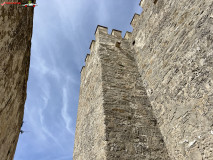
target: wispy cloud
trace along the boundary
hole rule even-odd
[[[61,114],[63,118],[66,125],[66,129],[74,136],[75,132],[74,134],[74,130],[75,129],[71,128],[72,119],[71,116],[68,112],[68,95],[67,86],[69,83],[68,84],[69,80],[69,76],[67,79],[67,82],[63,88],[62,94],[63,96],[63,106],[61,112]]]
[[[56,137],[52,135],[52,134],[48,129],[46,125],[45,126],[44,118],[43,113],[44,115],[43,110],[44,109],[40,109],[39,111],[40,119],[42,130],[45,134],[47,136],[53,140],[60,148],[62,151],[63,149],[62,145],[61,145]]]

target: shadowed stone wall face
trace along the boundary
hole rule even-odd
[[[152,109],[144,88],[142,84],[140,75],[137,69],[134,57],[134,50],[131,50],[127,39],[121,39],[121,33],[118,37],[104,33],[99,38],[99,52],[101,62],[102,70],[103,92],[104,104],[103,104],[105,116],[106,131],[107,151],[107,159],[114,160],[122,159],[120,160],[152,159],[165,160],[169,159],[166,148],[165,149],[163,138],[157,125],[157,122],[152,113]],[[121,44],[116,47],[116,43],[120,43]]]
[[[26,91],[30,58],[31,39],[32,35],[33,17],[33,8],[21,8],[17,5],[13,5],[5,4],[4,6],[0,6],[0,160],[12,160],[14,155],[16,146],[18,139],[22,123],[24,110],[24,106],[26,97]],[[0,3],[5,1],[1,0]]]
[[[187,0],[181,1],[163,0],[159,0],[155,3],[151,0],[143,0],[141,3],[143,10],[142,14],[136,20],[131,42],[136,41],[133,47],[136,52],[135,57],[143,82],[143,84],[147,91],[152,106],[163,136],[170,155],[171,159],[188,160],[199,160],[203,159],[208,160],[213,159],[213,69],[213,0]]]

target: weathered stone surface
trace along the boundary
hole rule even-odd
[[[205,0],[201,1],[197,0],[172,1],[168,0],[159,0],[157,1],[143,0],[141,4],[143,8],[143,12],[137,20],[137,24],[135,24],[131,42],[135,43],[132,47],[136,52],[135,56],[141,76],[159,125],[171,158],[174,159],[191,159],[195,160],[208,159],[213,159],[213,136],[211,132],[213,129],[213,43],[213,0]]]
[[[158,128],[156,120],[152,113],[152,108],[149,101],[142,83],[141,78],[136,65],[134,57],[134,50],[130,49],[128,40],[122,39],[118,37],[106,34],[102,34],[99,38],[100,61],[102,67],[103,95],[104,103],[103,105],[105,116],[107,150],[107,159],[113,160],[122,159],[122,160],[129,159],[129,160],[136,159],[160,159],[164,160],[169,159],[167,153],[162,136]],[[120,47],[116,46],[116,42],[120,42]]]
[[[33,8],[18,7],[18,5],[7,4],[1,7],[0,12],[0,39],[1,37],[0,46],[0,160],[12,160],[14,155],[16,146],[18,139],[23,118],[24,109],[24,105],[26,97],[26,90],[30,58],[31,39],[32,33],[33,12]],[[2,3],[5,1],[1,0],[0,2]]]
[[[77,121],[77,124],[75,136],[75,143],[73,159],[81,160],[86,159],[106,159],[106,153],[105,149],[106,145],[105,135],[106,135],[105,131],[104,118],[103,99],[102,76],[102,71],[101,67],[100,58],[98,55],[100,52],[96,41],[92,41],[90,48],[92,53],[86,57],[86,66],[82,68],[81,75],[81,84],[79,101]]]
[[[212,0],[184,0],[180,1],[162,0],[142,0],[140,4],[144,9],[141,15],[135,14],[131,24],[134,29],[132,34],[128,32],[125,36],[125,39],[122,39],[119,31],[113,30],[112,35],[108,35],[107,28],[101,28],[96,34],[96,45],[98,63],[92,60],[86,63],[96,63],[100,66],[99,70],[90,68],[86,65],[85,71],[82,75],[82,79],[91,82],[86,86],[81,86],[78,117],[82,117],[97,104],[96,108],[102,108],[101,112],[102,116],[101,123],[94,125],[97,114],[93,112],[85,119],[78,119],[75,147],[75,152],[79,153],[79,157],[74,157],[74,159],[81,159],[80,155],[87,150],[93,150],[84,154],[84,159],[101,159],[96,157],[90,158],[91,153],[95,155],[103,155],[102,159],[166,159],[189,160],[213,160],[213,47],[213,4]],[[102,87],[98,92],[103,101],[97,99],[92,102],[84,103],[84,112],[82,108],[82,98],[96,97],[96,93],[89,86],[98,84]],[[100,130],[103,136],[98,136],[94,139],[83,140],[90,135],[84,126],[95,127],[95,131]],[[105,151],[101,152],[92,148],[90,144],[97,145]],[[77,143],[81,139],[81,146]],[[93,76],[86,76],[90,73]]]

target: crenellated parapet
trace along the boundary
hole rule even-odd
[[[111,34],[108,33],[108,27],[103,26],[101,25],[97,25],[95,32],[95,40],[92,40],[89,48],[90,50],[90,54],[87,54],[86,58],[85,59],[85,66],[82,67],[81,72],[88,66],[88,63],[90,63],[90,60],[93,55],[96,51],[98,47],[98,45],[107,43],[106,44],[114,46],[119,48],[120,46],[120,42],[123,40],[131,41],[132,35],[132,33],[127,31],[124,36],[123,38],[122,35],[122,31],[116,29],[112,29]],[[140,16],[140,14],[135,13],[130,23],[133,28],[133,30],[136,26],[139,20]],[[139,4],[142,8],[145,3],[146,0],[141,0]]]
[[[118,38],[122,38],[122,31],[113,29],[111,33],[111,35],[112,35]]]
[[[100,42],[100,41],[99,37],[103,35],[106,35],[109,40],[110,40],[110,38],[124,39],[126,39],[125,35],[124,38],[122,36],[122,31],[116,29],[112,29],[111,34],[108,34],[108,28],[104,26],[98,25],[96,29],[95,34],[96,40],[94,40]],[[129,35],[132,33],[130,32],[125,33]]]
[[[85,66],[83,66],[80,72],[81,74],[84,69],[86,65],[86,62],[89,61],[90,55],[91,54],[87,54],[85,60]]]
[[[96,53],[98,46],[98,45],[102,44],[106,44],[115,46],[119,48],[120,47],[120,43],[122,40],[127,42],[131,37],[132,33],[127,31],[124,37],[122,37],[122,31],[114,29],[112,29],[111,34],[108,34],[108,28],[104,26],[98,25],[95,31],[95,40],[93,40],[91,41],[89,49],[90,49],[90,54],[87,54],[85,60],[85,66],[83,66],[80,73],[83,74],[84,71],[91,62],[93,58],[92,58]]]
[[[130,24],[133,28],[133,31],[137,26],[137,25],[140,20],[139,20],[141,16],[142,19],[143,13],[144,12],[148,11],[146,10],[156,5],[158,1],[159,0],[141,0],[139,4],[143,10],[141,14],[135,13],[130,23]]]
[[[80,72],[82,74],[84,69],[85,69],[86,66],[88,66],[88,62],[89,62],[92,56],[92,54],[95,50],[95,46],[96,42],[95,40],[92,40],[89,48],[90,50],[90,54],[87,54],[85,60],[85,66],[83,66]]]

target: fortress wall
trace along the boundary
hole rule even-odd
[[[130,160],[133,159],[160,159],[164,160],[169,159],[164,143],[156,122],[155,118],[152,113],[152,109],[144,88],[141,82],[141,78],[134,59],[134,50],[131,50],[128,39],[122,39],[120,31],[113,30],[111,35],[104,33],[100,35],[99,48],[100,61],[102,68],[102,78],[104,102],[103,106],[105,114],[106,133],[107,149],[107,159],[111,160],[126,159]],[[125,37],[127,38],[128,32]]]
[[[132,33],[131,46],[136,51],[135,58],[143,81],[143,85],[147,92],[159,126],[170,155],[172,159],[186,159],[199,160],[203,159],[208,160],[212,159],[213,155],[213,100],[213,10],[213,4],[212,0],[186,0],[182,1],[160,0],[142,0],[141,4],[143,11],[133,24],[134,29]]]
[[[86,64],[83,68],[81,72],[81,80],[79,100],[77,121],[75,137],[75,142],[73,159],[77,160],[92,159],[90,160],[99,159],[106,159],[105,150],[106,143],[105,138],[105,134],[104,113],[103,108],[102,75],[102,71],[100,62],[98,45],[97,43],[98,37],[96,37],[96,41],[92,41],[90,48],[91,52],[86,58]]]
[[[0,78],[0,160],[12,160],[14,155],[20,131],[22,124],[24,111],[24,107],[26,96],[26,92],[28,76],[30,59],[31,39],[32,35],[33,19],[33,8],[21,8],[16,5],[12,5],[6,4],[3,6],[1,6],[0,13]],[[3,4],[3,0],[0,1]]]

